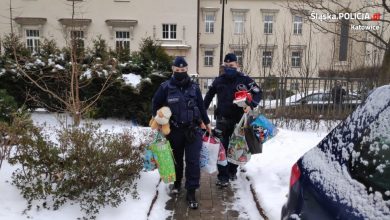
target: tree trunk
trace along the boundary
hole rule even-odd
[[[390,83],[390,46],[389,46],[385,52],[385,53],[382,64],[381,71],[379,77],[379,85],[385,85]],[[389,45],[390,45],[390,41],[389,40]]]

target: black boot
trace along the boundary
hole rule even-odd
[[[181,182],[179,181],[175,181],[173,185],[169,186],[171,187],[170,190],[172,195],[175,195],[180,193],[181,189]]]
[[[196,200],[195,195],[195,189],[187,189],[187,194],[186,199],[188,203],[188,207],[192,209],[197,209],[199,204],[198,203]]]

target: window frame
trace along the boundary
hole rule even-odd
[[[232,52],[236,55],[237,59],[237,63],[240,64],[238,65],[242,67],[243,66],[244,56],[244,49],[236,49]],[[238,52],[240,53],[237,53]]]
[[[40,42],[40,31],[39,29],[31,28],[27,28],[23,31],[25,31],[26,47],[30,52],[31,53],[37,53],[39,52]],[[37,36],[29,36],[33,33],[37,34]]]
[[[239,35],[244,34],[245,30],[245,15],[246,14],[242,13],[235,12],[233,15],[233,30],[235,35]],[[240,20],[236,18],[241,18],[241,20]]]
[[[273,27],[275,15],[273,14],[265,14],[264,17],[264,22],[263,20],[264,27],[263,25],[264,29],[263,30],[264,34],[268,34],[269,35],[273,34]],[[271,21],[266,19],[270,17],[272,17]]]
[[[169,23],[163,23],[162,26],[162,39],[167,40],[176,40],[177,38],[177,24]],[[167,33],[168,37],[164,37],[164,33]],[[164,28],[164,26],[167,26],[168,27],[166,31]],[[173,27],[175,27],[174,29],[176,30],[172,30]],[[172,34],[174,34],[174,37],[172,37]]]
[[[115,30],[115,48],[117,51],[120,50],[126,49],[130,51],[130,31],[126,30]],[[122,36],[118,37],[118,33],[122,33]],[[126,35],[128,36],[123,36]]]
[[[294,15],[293,18],[293,34],[296,35],[302,35],[303,31],[303,16],[298,15]],[[297,18],[300,18],[300,20],[295,19]]]
[[[272,67],[273,55],[273,51],[271,50],[263,50],[262,53],[262,66],[265,67],[271,68]],[[265,53],[270,53],[270,55],[265,55]]]
[[[85,31],[83,30],[71,30],[70,32],[71,40],[76,40],[77,42],[76,46],[79,50],[80,49],[84,50],[85,46]]]
[[[213,67],[214,65],[214,50],[206,49],[204,52],[204,66],[207,67]],[[210,54],[206,54],[206,53],[210,53],[211,51],[211,56]]]
[[[205,13],[205,33],[209,34],[213,34],[215,29],[215,13],[211,12],[207,12],[209,13]],[[212,17],[212,20],[208,20],[208,18],[209,18]]]
[[[295,50],[291,51],[291,67],[294,68],[301,68],[302,66],[302,51],[300,50]],[[294,56],[293,54],[295,53],[299,53],[299,56]],[[298,63],[300,65],[295,65]]]

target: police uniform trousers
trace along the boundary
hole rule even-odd
[[[222,131],[222,139],[221,141],[225,149],[226,157],[228,151],[229,141],[232,134],[233,134],[236,123],[235,121],[227,119],[223,117],[217,116],[216,128]],[[229,162],[228,162],[227,166],[217,165],[218,171],[218,178],[219,180],[228,182],[229,180],[229,176],[233,176],[236,175],[238,166]]]
[[[200,152],[202,144],[202,137],[200,128],[196,129],[194,141],[190,142],[186,139],[185,133],[188,128],[184,128],[171,126],[171,131],[167,138],[171,145],[174,157],[175,163],[176,181],[182,182],[183,174],[183,157],[185,153],[186,166],[185,167],[185,175],[186,179],[185,186],[186,189],[195,189],[199,188],[200,174]]]

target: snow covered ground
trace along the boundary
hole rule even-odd
[[[288,192],[290,173],[291,167],[300,156],[313,147],[327,134],[325,127],[321,132],[301,132],[281,129],[276,137],[265,143],[262,154],[253,155],[249,163],[245,165],[247,173],[239,173],[240,177],[232,186],[236,189],[237,207],[250,207],[246,212],[251,219],[260,219],[254,204],[248,204],[248,202],[252,203],[252,198],[245,175],[249,176],[250,180],[254,187],[262,207],[265,211],[267,216],[272,220],[280,219],[280,213],[282,205],[286,200],[286,196]],[[107,207],[101,210],[97,220],[105,220],[112,219],[119,220],[138,219],[142,220],[147,218],[149,207],[156,191],[156,187],[159,181],[159,176],[157,171],[151,172],[141,172],[141,178],[137,181],[139,196],[140,199],[134,199],[129,195],[126,202],[122,203],[118,208]],[[0,172],[0,219],[11,220],[18,220],[27,219],[27,215],[21,215],[26,205],[25,200],[20,196],[18,190],[9,184],[11,173],[15,168],[5,162]],[[57,211],[43,210],[38,211],[34,210],[27,213],[32,219],[43,220],[66,220],[75,219],[83,215],[77,204],[66,204]],[[119,132],[130,129],[137,133],[148,128],[143,128],[132,126],[130,122],[114,120],[96,120],[102,125],[102,129],[107,129],[115,132]],[[166,194],[160,193],[151,213],[149,219],[163,219],[170,214],[164,210],[165,202],[170,198]],[[34,113],[32,116],[35,123],[39,124],[46,122],[49,127],[55,127],[59,125],[56,118],[53,114],[43,113]],[[159,186],[159,192],[164,192],[165,185],[162,182]],[[50,133],[50,128],[46,131]]]

